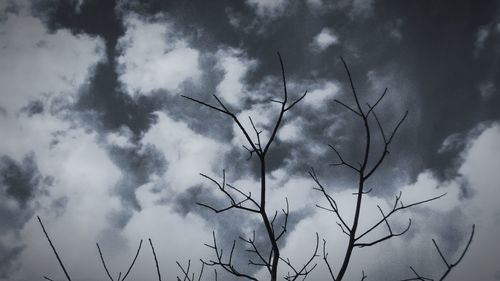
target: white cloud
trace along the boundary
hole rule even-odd
[[[352,0],[351,17],[354,18],[361,16],[364,17],[368,17],[372,15],[373,14],[373,10],[374,0]]]
[[[125,21],[126,31],[125,35],[119,39],[119,47],[123,53],[118,58],[119,68],[119,79],[129,95],[133,96],[150,94],[154,90],[164,89],[169,91],[173,94],[182,87],[182,84],[189,81],[197,83],[202,74],[199,63],[199,51],[189,46],[188,41],[178,35],[171,24],[167,22],[145,22],[135,16],[128,16]]]
[[[495,93],[496,89],[495,84],[491,81],[486,81],[488,82],[484,82],[479,85],[479,89],[480,95],[483,99],[487,100],[488,99]]]
[[[324,27],[314,38],[310,46],[314,49],[312,50],[321,51],[319,52],[326,50],[327,48],[331,46],[339,43],[339,39],[337,35],[329,28]]]
[[[304,120],[301,118],[297,118],[284,124],[280,129],[278,133],[278,138],[280,141],[287,142],[296,142],[301,140],[305,137],[302,131]]]
[[[476,39],[475,43],[476,51],[477,52],[483,49],[484,45],[486,41],[490,35],[490,30],[489,25],[485,25],[487,26],[482,26],[477,30],[476,35]]]
[[[393,229],[402,229],[410,216],[413,222],[411,231],[402,237],[397,237],[373,247],[357,249],[353,257],[348,275],[348,279],[358,279],[361,273],[357,269],[362,269],[374,280],[401,279],[411,277],[412,273],[407,267],[413,264],[420,273],[435,278],[446,270],[432,244],[432,238],[436,238],[450,261],[454,261],[462,250],[469,236],[472,224],[476,223],[476,233],[471,246],[462,262],[448,277],[454,280],[461,281],[474,279],[481,280],[494,280],[498,273],[498,268],[495,262],[500,248],[496,242],[500,231],[500,208],[497,203],[500,193],[498,186],[500,178],[495,169],[500,165],[500,126],[496,123],[485,129],[479,136],[471,140],[463,154],[463,162],[459,169],[459,176],[449,181],[439,182],[428,170],[421,173],[415,183],[402,187],[402,199],[405,204],[428,198],[447,192],[447,196],[407,212],[403,212],[391,222]],[[318,210],[313,216],[300,222],[293,232],[289,233],[287,244],[281,252],[296,259],[304,259],[313,251],[314,232],[317,231],[328,240],[327,248],[330,260],[335,270],[343,256],[345,246],[347,242],[346,237],[338,228],[331,213]],[[361,225],[362,229],[380,217],[376,205],[380,204],[384,210],[391,208],[392,200],[374,197],[370,193],[365,198]],[[354,197],[349,191],[335,192],[335,186],[328,186],[347,220],[352,220]],[[323,279],[329,275],[325,266],[320,260],[319,264],[310,279]],[[461,195],[460,186],[464,181],[469,183],[473,197],[465,200]],[[386,229],[382,227],[373,237],[387,234]],[[387,270],[379,268],[381,264],[391,265]],[[449,239],[456,242],[450,244]]]
[[[223,78],[217,86],[216,91],[217,95],[229,104],[233,106],[241,106],[245,101],[249,93],[245,83],[245,79],[249,72],[253,70],[257,65],[257,61],[252,59],[247,58],[241,50],[232,48],[220,50],[215,54],[217,61],[215,68],[223,72],[224,74]]]
[[[106,136],[106,140],[108,144],[120,147],[121,148],[131,148],[135,145],[129,140],[132,136],[132,134],[131,130],[127,127],[121,127],[119,131],[110,133]]]
[[[255,104],[250,108],[242,111],[237,114],[237,116],[241,123],[255,143],[257,142],[257,136],[253,128],[249,118],[251,118],[257,130],[263,132],[259,134],[262,146],[266,145],[269,139],[272,128],[270,127],[274,124],[279,112],[279,108],[277,104],[265,103],[267,104]],[[243,145],[250,147],[247,140],[236,123],[233,123],[233,135],[232,144],[239,148]]]
[[[53,33],[49,33],[40,20],[34,17],[8,13],[7,20],[0,25],[0,84],[2,84],[2,94],[0,98],[0,105],[10,112],[15,112],[32,100],[40,98],[42,94],[57,95],[62,95],[70,99],[78,93],[78,89],[86,80],[93,65],[102,60],[104,46],[102,40],[84,35],[73,36],[68,30],[59,30]]]
[[[153,145],[163,153],[168,162],[167,166],[167,170],[163,177],[171,189],[177,192],[181,192],[194,185],[199,184],[200,180],[199,173],[209,173],[216,170],[218,174],[222,169],[218,162],[220,155],[224,153],[226,149],[222,144],[217,141],[199,134],[194,131],[183,122],[174,120],[164,113],[157,113],[158,121],[144,136],[141,141],[143,145]]]
[[[310,8],[312,8],[314,10],[318,10],[325,6],[322,0],[306,0],[306,2]]]
[[[312,85],[312,90],[308,92],[307,96],[303,99],[303,103],[312,107],[316,109],[323,108],[325,107],[326,103],[332,101],[338,94],[340,89],[339,85],[335,82],[329,81],[326,81]]]
[[[373,12],[374,0],[342,0],[334,1],[312,0],[306,0],[307,5],[313,12],[318,13],[325,13],[334,10],[342,11],[349,16],[351,20],[365,19],[373,16]]]
[[[56,145],[39,147],[34,152],[36,156],[35,160],[42,175],[52,177],[53,181],[48,190],[47,194],[36,199],[32,204],[38,208],[37,214],[43,218],[47,228],[66,264],[71,270],[72,276],[76,279],[86,277],[90,279],[95,278],[97,273],[94,269],[98,263],[91,262],[95,257],[95,249],[92,247],[102,231],[109,223],[108,218],[109,214],[122,208],[119,200],[111,195],[112,190],[121,176],[121,172],[110,160],[105,150],[96,143],[96,136],[91,133],[87,133],[80,129],[71,129],[58,137]],[[32,217],[21,231],[20,239],[26,246],[20,257],[20,269],[14,276],[10,276],[10,280],[28,280],[46,274],[59,272],[59,268],[55,262],[47,242],[41,233],[36,218]],[[64,213],[54,208],[53,203],[59,199],[64,199],[65,205]],[[81,264],[82,259],[87,261]]]
[[[30,15],[28,3],[23,3],[16,14],[7,12],[0,28],[0,82],[3,88],[0,105],[5,111],[0,119],[0,129],[3,133],[3,139],[0,145],[0,154],[11,158],[15,161],[20,161],[28,155],[33,155],[33,160],[40,175],[51,180],[41,194],[28,202],[26,209],[32,210],[45,219],[48,228],[68,264],[79,264],[73,272],[77,278],[89,272],[93,272],[94,263],[79,263],[83,257],[95,258],[92,246],[100,232],[108,224],[107,217],[109,213],[121,208],[120,202],[110,194],[122,174],[110,159],[106,151],[99,145],[97,136],[92,132],[76,127],[64,107],[73,104],[80,89],[85,84],[94,66],[104,58],[104,45],[101,39],[83,35],[75,35],[64,29],[49,32],[40,20]],[[52,255],[46,241],[41,233],[35,217],[31,217],[21,229],[8,229],[0,238],[0,244],[21,245],[26,246],[16,261],[17,271],[9,280],[31,280],[46,274],[60,271],[54,259],[46,257]],[[33,115],[20,109],[37,100],[42,110]]]
[[[246,0],[246,4],[254,8],[257,15],[262,18],[268,18],[272,19],[281,16],[285,12],[286,8],[289,3],[285,0]]]

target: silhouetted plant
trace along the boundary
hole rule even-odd
[[[350,106],[343,102],[335,99],[335,102],[345,108],[361,121],[365,133],[364,137],[365,143],[361,161],[356,161],[357,165],[344,159],[341,154],[333,145],[329,145],[338,159],[336,163],[329,165],[344,167],[356,175],[357,183],[356,192],[352,194],[356,196],[356,200],[353,218],[350,222],[342,215],[335,199],[325,188],[321,183],[314,169],[310,170],[309,174],[316,184],[315,190],[319,191],[328,203],[328,208],[317,204],[317,207],[333,213],[338,220],[337,224],[342,232],[348,236],[348,242],[342,262],[336,274],[328,259],[328,254],[326,250],[326,240],[323,240],[323,259],[328,269],[332,281],[339,281],[343,280],[351,260],[351,256],[354,249],[372,246],[390,239],[405,234],[410,228],[412,222],[410,218],[408,224],[402,231],[394,232],[389,222],[388,218],[400,211],[433,201],[443,197],[446,193],[420,201],[403,204],[401,191],[395,198],[393,207],[385,213],[379,205],[377,207],[381,215],[381,219],[359,231],[362,204],[364,195],[372,191],[372,188],[366,190],[366,183],[376,172],[389,154],[389,148],[398,130],[408,115],[408,110],[404,113],[392,130],[387,134],[376,113],[376,108],[386,95],[387,87],[373,105],[367,103],[363,106],[356,91],[350,71],[345,61],[341,56],[341,60],[347,74],[355,106]],[[380,155],[374,155],[372,147],[375,139],[370,120],[376,122],[383,147]],[[382,225],[387,226],[388,234],[377,239],[365,242],[366,236]],[[471,238],[460,258],[456,263],[448,264],[441,253],[435,242],[433,242],[447,267],[447,272],[440,280],[444,279],[452,268],[460,262],[468,248],[472,239],[474,232],[472,232]],[[365,280],[367,276],[363,270],[361,280]],[[409,280],[424,280],[414,271],[418,278]],[[370,157],[375,157],[374,163],[370,165]]]
[[[311,168],[309,174],[316,185],[314,189],[320,192],[329,206],[315,205],[319,208],[333,213],[340,229],[348,238],[345,254],[337,272],[331,264],[326,249],[326,238],[322,244],[322,258],[332,281],[341,281],[345,276],[354,250],[358,248],[369,247],[402,235],[409,231],[412,223],[411,218],[404,229],[395,232],[388,219],[403,210],[427,203],[442,198],[445,194],[403,205],[401,191],[395,198],[392,208],[385,211],[377,205],[381,218],[360,230],[361,209],[364,196],[373,189],[366,189],[366,182],[375,174],[389,154],[389,148],[398,130],[408,115],[407,110],[388,135],[376,113],[376,108],[386,95],[387,88],[372,106],[369,102],[362,106],[349,69],[345,61],[340,58],[347,74],[355,105],[351,106],[339,100],[334,101],[355,115],[362,123],[365,134],[362,160],[354,164],[344,159],[341,154],[333,145],[329,145],[339,161],[330,165],[344,167],[356,175],[356,201],[352,220],[348,221],[342,214],[333,195],[329,193],[320,180],[315,170]],[[276,281],[280,262],[288,268],[288,272],[283,278],[288,281],[305,280],[317,265],[314,261],[319,255],[319,236],[316,232],[314,249],[309,259],[300,267],[294,266],[289,259],[281,256],[279,242],[287,232],[288,219],[290,213],[288,200],[285,196],[285,208],[281,209],[282,217],[281,224],[278,225],[278,210],[270,214],[266,206],[268,191],[266,166],[268,153],[282,124],[283,117],[307,95],[307,91],[293,102],[289,102],[284,64],[278,52],[283,84],[283,100],[271,100],[281,105],[268,141],[264,143],[261,138],[262,131],[258,129],[250,116],[251,129],[256,136],[251,137],[248,129],[243,126],[236,114],[225,105],[218,97],[213,95],[219,106],[214,106],[194,98],[182,95],[182,97],[227,116],[235,123],[244,136],[247,144],[242,146],[250,153],[250,158],[256,154],[259,166],[260,186],[258,198],[253,197],[251,192],[246,193],[241,189],[227,183],[224,169],[220,182],[205,174],[200,175],[213,183],[229,202],[226,207],[218,207],[200,202],[195,203],[218,213],[236,210],[260,217],[260,222],[265,230],[268,246],[264,250],[256,242],[256,234],[254,230],[249,237],[238,237],[247,247],[246,251],[254,255],[249,261],[249,265],[266,268],[271,281]],[[200,259],[201,265],[199,272],[195,274],[189,259],[186,267],[175,261],[182,274],[175,279],[179,281],[201,281],[204,273],[205,266],[214,267],[214,281],[218,280],[218,267],[234,276],[259,281],[256,277],[237,268],[233,260],[237,240],[234,239],[228,255],[223,255],[224,251],[219,244],[214,230],[212,236],[212,244],[204,244],[215,253],[215,258],[207,260]],[[446,267],[445,271],[437,280],[443,281],[462,260],[471,245],[475,231],[474,224],[469,239],[459,258],[452,262],[444,256],[436,241],[432,239],[435,249]],[[37,217],[46,238],[67,280],[72,281],[64,264],[43,224],[41,218]],[[373,121],[377,126],[379,138],[382,142],[382,152],[376,156],[373,163],[368,160],[373,156],[374,136],[372,125]],[[118,273],[116,281],[124,281],[132,270],[140,252],[142,244],[141,240],[134,257],[125,274]],[[388,234],[370,241],[365,241],[368,235],[383,225],[387,227]],[[96,243],[97,248],[105,273],[111,281],[115,281],[108,269],[100,245]],[[154,258],[158,280],[162,281],[159,263],[152,240],[148,239]],[[424,281],[435,280],[418,273],[412,265],[410,269],[415,276],[401,281],[419,280]],[[362,270],[361,281],[368,279],[367,274]],[[42,276],[45,280],[54,281],[50,277]]]
[[[289,101],[284,65],[281,57],[278,52],[283,84],[283,100],[272,100],[280,105],[280,110],[268,140],[265,144],[261,138],[262,131],[257,129],[251,117],[249,118],[255,137],[251,137],[248,129],[243,126],[237,115],[216,96],[213,96],[219,106],[214,106],[202,101],[183,95],[182,97],[228,116],[238,127],[245,137],[247,144],[242,146],[250,152],[250,156],[257,155],[260,177],[260,195],[257,199],[252,197],[252,193],[245,193],[240,189],[226,182],[224,170],[221,183],[204,174],[200,175],[217,185],[218,189],[229,200],[229,205],[225,207],[216,207],[200,202],[198,204],[215,212],[220,213],[235,209],[260,216],[261,222],[265,229],[269,246],[269,249],[259,249],[255,242],[255,231],[250,238],[240,237],[240,240],[247,244],[250,252],[256,256],[248,264],[266,268],[270,276],[271,281],[277,280],[278,268],[280,261],[287,265],[291,271],[284,278],[291,281],[306,277],[316,267],[312,263],[317,254],[319,238],[316,233],[316,247],[310,259],[300,268],[294,267],[289,260],[282,257],[278,243],[286,233],[289,214],[289,204],[285,197],[286,207],[281,210],[284,218],[279,231],[276,226],[277,210],[271,217],[266,207],[266,200],[268,189],[266,182],[267,170],[266,172],[267,155],[280,128],[284,115],[295,106],[307,95],[307,91],[297,99],[292,102]],[[216,235],[214,231],[212,245],[205,244],[213,250],[217,258],[202,262],[209,266],[218,266],[234,276],[258,281],[255,277],[236,268],[233,262],[233,256],[236,243],[236,238],[233,242],[229,255],[224,260],[223,251],[217,243]]]

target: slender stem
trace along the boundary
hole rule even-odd
[[[62,261],[56,250],[56,249],[51,240],[45,229],[44,225],[43,225],[42,221],[38,215],[37,218],[47,239],[58,261],[60,265],[63,270],[65,275],[68,280],[69,281],[71,281],[71,279],[65,267],[64,266]]]

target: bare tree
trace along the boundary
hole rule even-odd
[[[253,274],[240,269],[233,261],[237,240],[241,241],[252,256],[249,260],[249,265],[263,268],[268,272],[271,281],[276,281],[278,277],[278,270],[280,263],[288,269],[283,278],[288,281],[305,280],[316,267],[315,259],[319,256],[319,234],[315,236],[315,246],[309,258],[298,268],[289,259],[282,256],[279,242],[286,235],[290,211],[288,200],[285,196],[285,206],[280,213],[276,210],[270,212],[266,205],[268,192],[266,163],[268,159],[268,154],[283,122],[285,114],[292,109],[307,95],[307,91],[298,98],[290,102],[288,95],[284,64],[278,52],[283,84],[283,100],[271,100],[279,105],[279,110],[267,141],[263,141],[261,137],[262,131],[257,128],[251,117],[249,117],[251,129],[245,128],[234,111],[230,109],[214,94],[217,106],[186,96],[182,97],[229,117],[244,135],[246,142],[243,146],[250,154],[250,159],[255,154],[258,162],[260,181],[260,188],[256,197],[233,185],[226,182],[226,173],[222,170],[222,178],[219,182],[206,174],[200,175],[215,185],[228,202],[226,206],[219,207],[201,202],[196,203],[216,213],[222,213],[235,210],[259,217],[261,225],[265,230],[266,248],[257,243],[255,230],[248,236],[241,236],[233,241],[228,254],[224,254],[224,250],[217,238],[215,230],[212,234],[212,244],[206,244],[215,254],[213,259],[202,260],[199,272],[195,275],[190,259],[185,267],[176,261],[181,273],[177,281],[201,281],[206,266],[214,267],[214,281],[218,280],[217,267],[236,277],[259,281]],[[364,196],[373,190],[366,188],[367,183],[378,170],[389,154],[390,145],[408,114],[407,110],[388,133],[376,114],[376,109],[387,93],[387,88],[373,104],[368,103],[362,104],[356,91],[350,71],[345,61],[340,58],[347,74],[355,105],[351,106],[339,100],[334,101],[355,115],[364,128],[364,143],[361,160],[352,162],[344,158],[334,145],[329,145],[339,161],[330,165],[342,167],[354,174],[356,179],[356,190],[353,194],[356,198],[354,213],[351,220],[347,220],[343,212],[339,207],[335,198],[321,182],[313,167],[308,173],[316,185],[314,189],[318,191],[327,202],[327,206],[319,205],[316,206],[333,214],[340,229],[348,238],[345,254],[337,270],[330,262],[326,248],[327,241],[323,238],[322,249],[322,258],[328,270],[329,276],[333,281],[341,281],[346,275],[354,249],[373,246],[408,232],[412,223],[411,218],[402,230],[394,231],[389,219],[401,211],[436,200],[446,195],[444,194],[419,201],[403,204],[402,193],[397,194],[390,209],[384,211],[381,206],[377,206],[381,217],[370,225],[364,226],[360,225],[361,212]],[[432,239],[434,246],[446,269],[436,280],[445,280],[449,274],[462,260],[469,248],[474,236],[475,226],[473,225],[469,240],[458,258],[453,262],[443,254],[436,241]],[[44,226],[41,219],[37,217],[43,231],[67,280],[72,280]],[[139,255],[142,244],[142,239],[132,260],[124,275],[119,271],[116,281],[125,281],[132,269]],[[95,243],[105,272],[110,281],[115,281],[107,266],[100,245]],[[369,241],[367,236],[384,225],[387,229],[387,235]],[[418,273],[413,266],[409,266],[414,276],[400,281],[420,280],[424,281],[435,280]],[[162,280],[159,263],[152,240],[148,239],[154,258],[158,281]],[[367,274],[362,270],[361,281],[368,279]],[[373,149],[376,144],[382,144],[381,150]],[[46,280],[54,280],[43,275]],[[373,133],[375,124],[377,133]],[[253,131],[254,137],[249,133]]]
[[[314,169],[310,170],[309,174],[316,184],[315,190],[319,191],[326,200],[328,207],[318,205],[316,206],[334,214],[340,229],[349,239],[343,259],[336,274],[330,263],[326,249],[326,240],[323,240],[323,259],[328,269],[331,279],[335,281],[342,281],[349,266],[354,249],[372,246],[392,238],[403,235],[410,229],[412,222],[410,218],[407,225],[404,229],[395,232],[391,226],[389,218],[400,211],[436,200],[447,194],[444,194],[408,204],[403,204],[401,191],[395,198],[392,208],[384,212],[381,207],[377,206],[381,216],[379,220],[361,230],[359,225],[364,195],[373,190],[366,188],[366,183],[381,166],[389,153],[390,146],[398,130],[407,117],[408,111],[403,114],[391,131],[387,133],[376,113],[376,108],[387,94],[387,87],[373,105],[367,102],[363,106],[356,91],[350,71],[345,60],[341,57],[342,63],[346,71],[355,105],[351,106],[339,100],[334,101],[350,112],[361,122],[364,129],[364,146],[362,150],[362,157],[360,161],[351,162],[345,159],[342,155],[333,145],[329,145],[338,159],[336,163],[329,165],[344,167],[356,176],[356,192],[352,194],[357,197],[352,221],[348,221],[339,208],[335,199],[322,184]],[[461,257],[456,263],[450,264],[444,258],[436,243],[434,243],[441,257],[447,266],[447,271],[440,280],[444,279],[452,268],[458,264],[465,254],[472,239],[473,233]],[[388,234],[377,239],[366,241],[367,236],[379,227],[385,225],[387,228]],[[371,125],[375,122],[382,145],[381,153],[375,156],[374,147],[376,136]],[[417,274],[417,279],[406,279],[409,280],[427,280]],[[361,280],[365,280],[367,277],[363,270]]]
[[[310,259],[300,268],[294,267],[289,260],[282,257],[278,243],[286,233],[289,213],[288,199],[285,199],[286,207],[281,210],[283,218],[281,225],[277,225],[278,210],[271,216],[266,206],[266,197],[268,193],[268,187],[266,183],[266,165],[268,153],[276,137],[286,113],[299,103],[306,96],[307,91],[297,99],[293,101],[289,100],[283,62],[278,52],[283,84],[283,100],[271,100],[281,106],[268,140],[264,142],[261,137],[262,131],[257,128],[251,117],[249,119],[255,136],[251,137],[248,129],[243,126],[237,115],[216,96],[213,96],[219,106],[211,105],[205,102],[187,96],[183,97],[229,117],[238,127],[245,137],[247,144],[243,146],[251,155],[257,155],[260,171],[260,198],[254,198],[251,193],[245,193],[239,188],[227,183],[224,170],[221,183],[206,175],[200,174],[205,178],[209,180],[217,186],[219,191],[224,194],[229,203],[227,207],[215,207],[201,202],[197,203],[217,213],[225,212],[234,209],[259,216],[266,232],[267,241],[270,245],[269,249],[260,249],[255,242],[255,231],[250,238],[239,237],[248,247],[248,251],[254,254],[255,258],[249,261],[249,265],[264,267],[269,273],[271,281],[277,280],[278,268],[280,261],[287,265],[290,271],[284,278],[290,280],[304,279],[315,268],[313,261],[317,254],[319,238],[316,234],[316,247]],[[232,275],[252,280],[259,280],[253,276],[238,269],[232,261],[236,243],[234,239],[229,255],[225,258],[222,248],[218,245],[216,236],[214,231],[212,245],[205,244],[215,252],[215,259],[203,262],[209,266],[219,266]]]

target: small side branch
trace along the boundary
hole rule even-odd
[[[246,238],[240,236],[240,239],[246,243],[250,245],[250,249],[247,249],[246,251],[254,254],[258,257],[259,261],[255,261],[251,259],[250,258],[249,263],[250,265],[259,266],[265,266],[269,273],[271,273],[271,262],[268,258],[268,260],[265,259],[263,254],[257,246],[255,242],[256,240],[255,235],[255,231],[253,231],[253,233],[252,237]]]
[[[203,275],[204,267],[205,265],[202,260],[201,264],[201,268],[198,275],[198,278],[196,279],[196,275],[194,272],[190,272],[191,270],[191,260],[188,260],[188,264],[186,270],[177,260],[176,263],[181,270],[183,275],[183,277],[182,281],[195,281],[197,280],[200,281]],[[178,275],[176,279],[177,281],[181,281],[180,277]],[[216,273],[215,280],[217,281],[217,275]]]
[[[333,281],[336,281],[336,278],[334,274],[331,266],[328,259],[328,252],[326,250],[326,241],[327,240],[323,239],[323,245],[322,249],[323,255],[323,259],[325,263],[327,266],[329,274]]]
[[[291,275],[289,271],[284,278],[284,279],[288,281],[294,281],[298,279],[301,276],[304,281],[310,273],[314,270],[317,265],[315,262],[311,267],[312,263],[317,256],[318,258],[318,254],[317,254],[319,246],[319,236],[317,232],[316,233],[316,239],[315,248],[313,253],[310,258],[306,262],[300,269],[296,269],[291,263],[289,259],[285,259],[281,257],[280,258],[293,272]]]
[[[199,174],[208,179],[215,184],[218,188],[230,201],[230,205],[226,207],[222,208],[214,208],[214,207],[204,203],[197,202],[198,205],[208,208],[216,213],[221,213],[233,209],[239,209],[255,213],[260,213],[260,205],[252,198],[251,193],[247,194],[232,185],[226,184],[225,176],[225,172],[223,169],[223,178],[222,183],[217,182],[216,180],[204,174]],[[243,199],[239,200],[232,194],[229,191],[227,187],[237,193],[243,197]],[[257,208],[251,208],[243,205],[247,202],[251,203]]]
[[[402,192],[400,192],[396,198],[392,209],[387,215],[383,214],[381,219],[371,227],[357,237],[354,241],[358,241],[365,236],[371,232],[380,225],[384,223],[388,224],[387,219],[396,213],[402,210],[406,209],[423,204],[436,200],[446,195],[446,193],[424,200],[412,203],[408,205],[404,205],[401,201]],[[411,219],[408,226],[402,233],[396,234],[398,235],[392,234],[390,235],[394,236],[399,236],[403,234],[408,230],[411,225]],[[381,241],[387,240],[389,237]],[[392,233],[392,230],[389,231]],[[381,211],[380,206],[379,209]],[[358,245],[363,243],[359,243]]]
[[[122,281],[124,281],[130,272],[134,265],[140,252],[143,240],[141,239],[137,250],[135,255],[126,273],[121,280]]]
[[[319,180],[318,176],[313,168],[311,168],[309,172],[310,177],[313,179],[317,186],[317,187],[312,188],[315,190],[320,191],[327,200],[328,204],[329,204],[330,208],[323,207],[319,205],[316,205],[317,207],[334,213],[340,221],[340,223],[337,223],[341,229],[345,234],[349,236],[351,232],[351,230],[344,219],[343,218],[340,213],[336,202],[333,198],[333,197],[328,194],[323,186]]]
[[[362,276],[361,281],[362,281],[366,280],[367,276],[364,271],[363,269],[362,274]]]
[[[403,235],[404,234],[410,229],[412,221],[409,218],[409,222],[406,228],[402,231],[398,233],[394,233],[386,216],[379,205],[377,205],[378,208],[382,216],[382,219],[385,223],[388,229],[389,233],[389,234],[381,238],[371,242],[367,243],[355,243],[354,246],[357,247],[362,247],[371,246],[379,243],[394,237]]]
[[[233,255],[235,247],[236,241],[233,241],[232,247],[228,259],[224,261],[223,250],[218,248],[215,232],[213,232],[213,245],[206,244],[204,245],[212,249],[213,249],[216,255],[216,259],[207,261],[202,260],[202,263],[208,266],[220,266],[229,273],[235,276],[245,278],[250,280],[259,281],[255,277],[241,272],[237,270],[232,262]]]
[[[107,267],[104,259],[103,256],[102,252],[98,243],[96,243],[96,244],[102,263],[107,275],[111,281],[115,281],[114,280],[109,272],[108,268]]]
[[[468,250],[470,245],[472,242],[475,232],[475,224],[472,225],[472,230],[467,243],[464,249],[458,259],[454,262],[449,263],[446,259],[442,253],[435,240],[433,238],[432,240],[435,247],[441,258],[445,264],[447,268],[446,270],[440,278],[439,280],[441,281],[445,279],[454,267],[456,267],[462,260]]]
[[[161,281],[161,275],[159,266],[158,261],[156,254],[151,238],[147,239],[149,240],[150,247],[151,247],[155,262],[156,270],[157,270],[158,280]]]
[[[471,233],[464,249],[461,253],[458,259],[454,262],[449,262],[442,252],[434,238],[432,240],[433,244],[441,259],[445,265],[446,269],[444,273],[436,280],[442,281],[446,279],[451,271],[460,263],[467,252],[472,242],[475,232],[475,226],[473,223]],[[415,277],[399,280],[402,281],[412,281],[416,280],[425,281],[434,281],[434,279],[420,275],[411,265],[410,268],[413,273]]]
[[[340,161],[341,162],[329,164],[332,166],[344,166],[348,167],[358,173],[360,172],[360,169],[355,167],[355,166],[345,161],[339,152],[333,145],[329,144],[329,147],[334,151],[338,158],[339,158]]]
[[[281,227],[281,230],[277,236],[275,233],[275,240],[276,242],[280,240],[286,232],[287,231],[287,227],[289,214],[289,205],[288,198],[285,198],[286,204],[286,209],[282,209],[282,214],[283,212],[284,219],[283,223]],[[274,233],[274,218],[271,223],[272,228]]]

